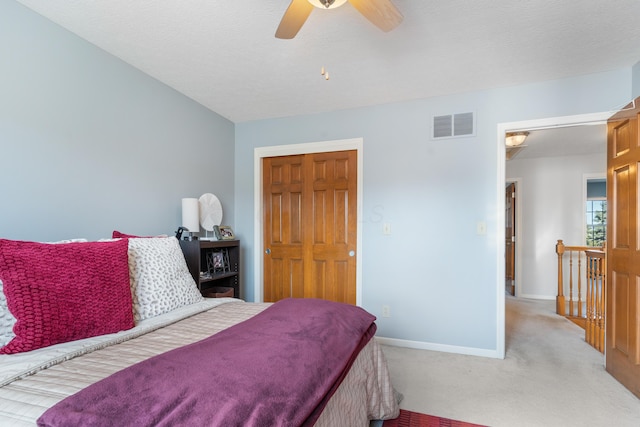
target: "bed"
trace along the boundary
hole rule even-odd
[[[244,302],[234,298],[202,299],[187,268],[176,238],[113,238],[103,242],[65,242],[57,244],[0,240],[0,312],[0,354],[0,388],[0,425],[24,426],[45,425],[190,425],[274,425],[369,426],[369,420],[397,418],[399,410],[384,356],[374,337],[375,318],[358,307],[316,300],[285,300],[274,304]]]

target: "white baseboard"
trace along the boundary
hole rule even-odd
[[[503,358],[496,349],[491,350],[487,349],[474,348],[448,345],[399,339],[390,338],[375,336],[376,340],[381,344],[386,345],[416,349],[436,351],[442,352],[476,356],[492,358]]]
[[[543,300],[556,300],[556,296],[543,295],[531,294],[519,294],[521,295],[516,295],[516,298],[532,299]]]

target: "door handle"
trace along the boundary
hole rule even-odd
[[[350,257],[356,256],[355,255],[355,251],[351,250],[351,252],[350,250],[348,254],[349,256]]]
[[[269,249],[268,247],[265,251],[265,254],[270,255],[271,251],[270,247]]]

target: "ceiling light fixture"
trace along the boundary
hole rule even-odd
[[[318,8],[325,9],[333,9],[341,6],[346,3],[347,0],[308,0],[309,3]]]
[[[519,132],[507,133],[506,136],[505,142],[507,147],[515,147],[519,146],[524,143],[524,142],[529,134],[530,133],[525,131],[523,132]]]

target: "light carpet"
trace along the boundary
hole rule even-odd
[[[399,405],[403,409],[496,427],[572,427],[598,427],[603,426],[640,427],[640,401],[604,370],[604,356],[584,341],[584,331],[573,323],[555,314],[555,301],[514,298],[509,296],[506,300],[506,359],[498,359],[387,346],[383,346],[394,386],[405,397]],[[448,327],[443,324],[429,327]]]

